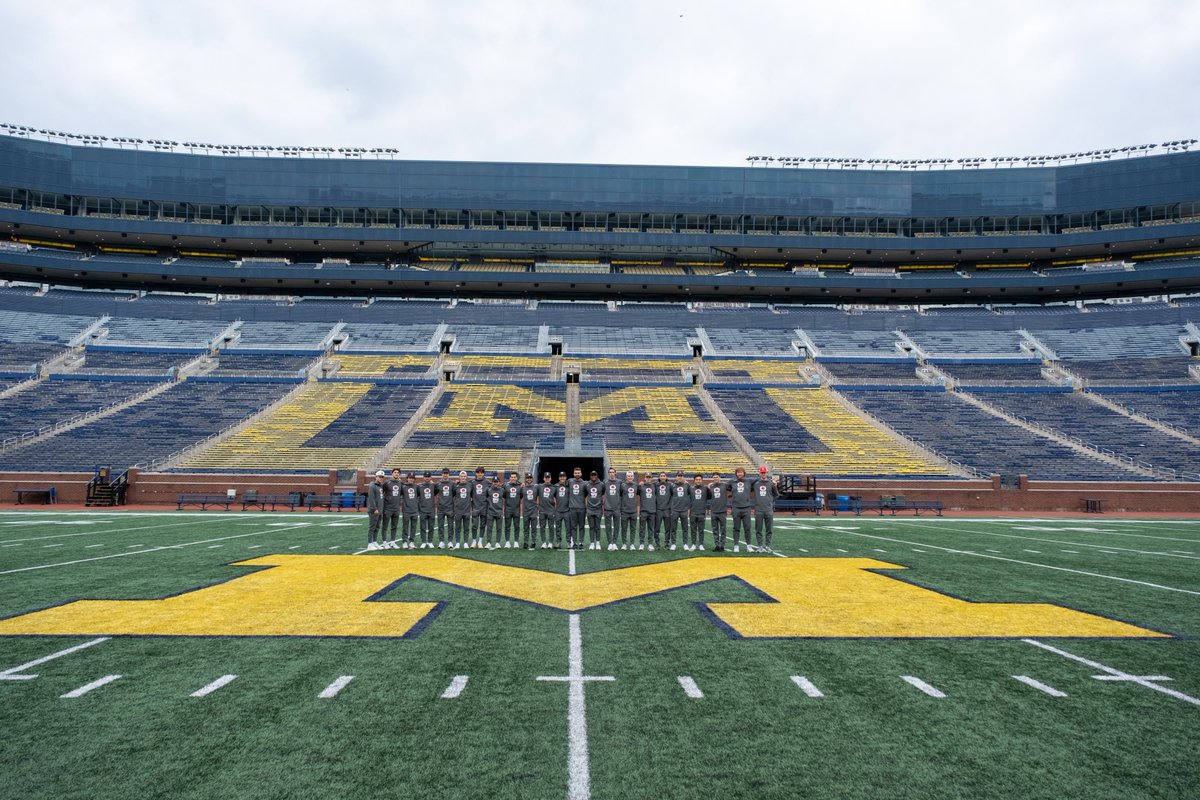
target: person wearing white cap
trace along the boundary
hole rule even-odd
[[[639,488],[633,471],[626,471],[625,479],[621,486],[621,516],[619,533],[620,549],[627,550],[636,547],[634,538],[638,528],[638,496]]]
[[[375,473],[375,480],[367,486],[367,498],[366,505],[368,516],[368,541],[367,550],[375,550],[382,549],[377,543],[376,538],[381,525],[384,503],[383,484],[384,472],[380,470]]]

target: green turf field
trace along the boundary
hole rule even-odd
[[[362,515],[313,513],[6,514],[0,519],[0,632],[43,619],[57,633],[0,635],[0,717],[3,796],[15,798],[413,798],[428,797],[599,798],[854,797],[1195,798],[1200,766],[1200,523],[1192,521],[780,517],[773,554],[664,552],[458,551],[453,557],[541,571],[534,574],[451,560],[444,551],[392,551],[355,555],[366,543]],[[951,612],[986,612],[987,604],[1051,604],[1146,630],[1144,636],[869,636],[876,623],[922,631],[951,623]],[[346,631],[366,608],[396,630],[320,636],[224,636],[230,629],[293,625],[298,630]],[[78,600],[159,600],[148,605],[82,604],[27,617],[21,615]],[[846,630],[846,635],[780,636],[823,615],[822,630]],[[371,605],[355,582],[361,570],[384,584]],[[862,571],[836,559],[868,559],[907,570]],[[150,624],[169,634],[184,619],[191,635],[126,635]],[[299,566],[229,565],[254,558]],[[692,561],[630,572],[626,566]]]

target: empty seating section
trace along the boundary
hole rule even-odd
[[[104,345],[174,345],[196,347],[208,347],[219,334],[229,327],[230,323],[225,321],[154,318],[128,318],[114,317],[104,324],[107,334],[100,342]]]
[[[685,274],[685,268],[677,266],[653,265],[632,265],[621,267],[621,271],[625,274],[642,275],[680,275]]]
[[[539,442],[554,440],[561,442],[565,434],[566,414],[566,386],[521,387],[516,385],[453,383],[446,386],[443,395],[416,427],[404,446],[393,456],[391,463],[405,468],[458,469],[472,470],[481,464],[490,469],[516,467],[526,452]]]
[[[1027,395],[1008,393],[991,393],[978,395],[981,399],[1009,413],[1067,436],[1081,440],[1096,448],[1103,448],[1142,464],[1149,464],[1157,468],[1200,474],[1200,446],[1171,435],[1090,400],[1084,393],[1039,394],[1036,402],[1030,402]]]
[[[905,359],[900,359],[888,362],[822,362],[822,367],[829,373],[834,384],[873,383],[900,384],[919,384],[923,382],[916,374],[917,362]]]
[[[401,429],[428,394],[430,387],[346,382],[311,382],[299,393],[241,431],[193,456],[180,465],[179,469],[301,471],[360,468]]]
[[[551,364],[548,356],[536,357],[514,356],[468,356],[457,359],[459,366],[455,380],[516,382],[527,381],[545,381],[551,379]]]
[[[387,377],[416,379],[424,377],[434,363],[434,356],[410,355],[358,355],[341,352],[328,362],[338,364],[337,377]]]
[[[705,333],[712,344],[716,354],[780,356],[793,356],[797,353],[790,344],[795,335],[789,330],[769,330],[745,328],[706,328]]]
[[[60,424],[79,416],[113,406],[158,385],[156,381],[111,381],[82,379],[56,378],[37,383],[0,400],[0,440],[23,436]]]
[[[588,326],[561,327],[551,326],[550,337],[561,337],[564,355],[569,356],[584,354],[604,355],[617,353],[635,355],[691,355],[686,339],[694,333],[689,329],[685,330],[669,328],[632,326],[623,328]]]
[[[217,367],[215,372],[277,375],[295,375],[309,367],[320,356],[316,354],[258,353],[244,353],[233,350],[221,350],[217,356]]]
[[[137,350],[110,350],[86,348],[83,365],[75,369],[75,372],[98,374],[131,374],[166,375],[174,368],[199,357],[199,352],[176,351],[172,352]]]
[[[899,356],[896,337],[893,333],[884,331],[844,330],[826,330],[811,328],[803,328],[817,348],[818,355],[831,356]]]
[[[1132,412],[1183,430],[1195,437],[1200,437],[1200,390],[1174,390],[1123,392],[1118,389],[1103,389],[1096,392],[1102,397]]]
[[[424,351],[430,349],[432,339],[438,326],[430,324],[402,325],[348,322],[341,332],[347,335],[347,340],[341,347],[342,352],[361,351]]]
[[[1165,383],[1189,383],[1192,379],[1188,366],[1199,363],[1196,359],[1181,355],[1158,358],[1132,358],[1101,361],[1074,361],[1065,363],[1066,368],[1089,383],[1099,385],[1129,385]]]
[[[51,360],[61,354],[67,349],[65,344],[43,343],[23,343],[0,342],[0,370],[28,371],[35,365]]]
[[[935,462],[912,452],[888,433],[848,410],[826,389],[767,388],[755,390],[709,389],[710,394],[735,427],[777,472],[811,474],[821,476],[946,476],[947,470]]]
[[[642,359],[634,358],[564,358],[564,371],[569,371],[576,366],[580,369],[580,382],[667,383],[691,383],[690,378],[684,378],[683,369],[691,367],[691,360]]]
[[[331,323],[244,321],[238,329],[238,336],[230,347],[239,348],[320,349],[334,327]]]
[[[1023,337],[1016,330],[959,330],[947,331],[925,330],[906,330],[905,333],[929,356],[996,355],[1012,356],[1029,355],[1028,351],[1022,350]]]
[[[1015,385],[1019,384],[1036,385],[1046,385],[1042,373],[1042,363],[1002,362],[993,363],[937,364],[938,368],[963,385]]]
[[[799,372],[799,360],[739,359],[705,359],[705,364],[713,376],[708,383],[805,383]]]
[[[83,316],[25,312],[8,310],[0,310],[0,341],[24,343],[59,344],[64,346],[95,322],[95,318]]]
[[[98,466],[109,466],[119,471],[136,464],[144,466],[180,451],[258,412],[296,385],[261,381],[251,382],[208,381],[189,379],[156,396],[61,434],[13,448],[0,454],[0,469],[30,471],[90,471]]]
[[[1119,358],[1148,358],[1187,355],[1179,340],[1187,332],[1185,326],[1173,324],[1165,325],[1123,325],[1118,327],[1066,329],[1048,329],[1031,331],[1037,338],[1055,351],[1059,358],[1067,360],[1111,360]]]
[[[745,466],[745,458],[709,413],[692,387],[656,387],[632,386],[617,388],[580,386],[580,435],[586,440],[604,440],[611,462],[621,470],[652,471],[682,469],[690,475],[696,471],[710,472],[716,470],[728,473],[738,466]]]
[[[455,338],[452,352],[456,354],[467,352],[536,352],[538,342],[539,328],[535,326],[512,325],[508,326],[490,325],[451,325],[446,332]]]
[[[1140,474],[1079,453],[1065,445],[994,416],[945,391],[879,391],[844,389],[839,392],[874,417],[940,455],[970,465],[985,474],[1025,474],[1036,480],[1147,480]],[[1016,395],[1028,403],[1030,395]]]

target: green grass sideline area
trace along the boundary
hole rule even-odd
[[[405,636],[46,635],[0,635],[0,752],[6,796],[26,798],[293,798],[460,797],[562,798],[871,797],[1169,798],[1195,796],[1200,767],[1200,522],[1090,519],[777,519],[776,554],[583,551],[573,558],[581,583],[545,581],[547,604],[522,598],[542,584],[499,575],[482,590],[407,568],[371,599],[425,610]],[[365,545],[365,518],[297,520],[294,514],[120,513],[0,513],[0,616],[9,624],[28,613],[78,600],[171,600],[199,607],[197,630],[229,623],[229,605],[213,606],[208,620],[198,587],[212,586],[224,598],[280,567],[230,564],[269,557],[346,556],[372,565],[418,563],[423,551],[388,551],[352,556]],[[908,569],[868,573],[978,604],[1054,604],[1170,637],[741,637],[719,605],[771,603],[735,563],[782,559],[870,559]],[[722,559],[731,575],[624,598],[606,595],[621,568],[689,559]],[[571,559],[562,551],[471,550],[452,557],[567,575]],[[327,624],[310,576],[271,616]],[[824,578],[802,591],[843,599],[848,587]],[[353,583],[356,562],[337,558],[327,580]],[[606,602],[570,610],[577,584]],[[855,613],[866,620],[899,613],[864,601]]]

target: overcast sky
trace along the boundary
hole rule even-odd
[[[1051,154],[1200,136],[1200,0],[1110,0],[774,2],[738,1],[395,0],[391,2],[127,0],[123,2],[1,0],[0,121],[70,132],[212,143],[394,147],[413,159],[490,160],[739,165],[747,155],[920,158]]]

